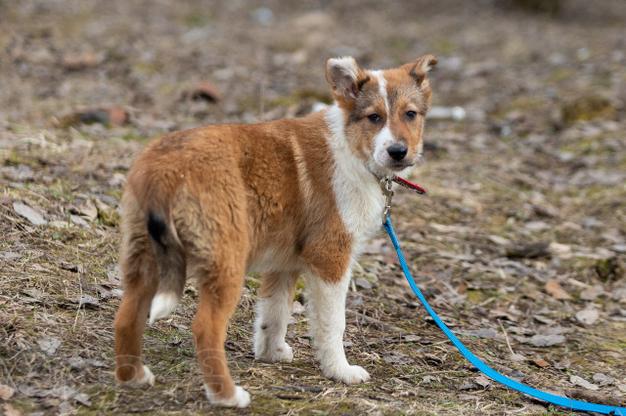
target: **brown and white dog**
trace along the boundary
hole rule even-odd
[[[246,272],[263,273],[254,328],[254,350],[256,359],[270,362],[291,361],[294,353],[285,340],[295,282],[300,275],[305,277],[309,323],[315,352],[324,376],[349,384],[367,382],[370,374],[362,367],[349,364],[344,351],[345,303],[352,267],[365,240],[380,228],[384,199],[378,180],[410,168],[421,158],[424,121],[432,96],[427,74],[437,60],[430,54],[397,68],[377,71],[361,69],[351,56],[327,61],[326,74],[336,103],[327,109],[302,118],[247,125],[215,125],[170,134],[150,144],[131,166],[123,199],[123,237],[120,261],[125,290],[115,321],[116,378],[122,383],[154,384],[154,374],[141,362],[142,336],[148,316],[151,323],[172,313],[182,293],[187,276],[196,278],[200,299],[192,327],[208,399],[215,405],[245,407],[250,403],[250,395],[242,388],[233,384],[224,350],[228,322],[239,300]]]

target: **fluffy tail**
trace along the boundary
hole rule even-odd
[[[151,239],[159,271],[159,285],[156,294],[151,303],[149,321],[151,325],[156,321],[167,317],[174,311],[182,295],[186,278],[185,262],[180,241],[171,221],[166,222],[164,217],[150,210],[147,220],[147,229]]]

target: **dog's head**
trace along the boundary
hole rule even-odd
[[[334,97],[343,114],[344,132],[349,145],[354,154],[365,162],[370,171],[380,176],[387,176],[415,165],[421,157],[423,148],[422,138],[425,116],[431,101],[431,90],[427,75],[429,70],[438,62],[433,55],[425,55],[412,62],[393,69],[375,71],[362,69],[352,57],[332,58],[327,61],[326,77],[332,89]]]

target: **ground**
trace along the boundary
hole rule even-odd
[[[255,363],[251,349],[251,323],[258,276],[250,276],[229,334],[227,348],[234,376],[254,397],[248,411],[211,409],[203,395],[189,327],[197,296],[191,285],[173,317],[147,329],[144,359],[158,377],[155,387],[141,391],[118,388],[113,379],[112,322],[121,291],[116,263],[119,234],[117,209],[125,174],[135,153],[150,139],[165,132],[215,122],[250,122],[308,113],[314,103],[330,99],[322,70],[327,57],[352,54],[366,67],[389,67],[432,52],[441,59],[432,79],[435,106],[464,108],[460,118],[430,118],[426,130],[426,161],[411,177],[430,191],[424,198],[399,189],[394,202],[393,219],[416,279],[437,311],[470,348],[499,370],[536,387],[578,398],[626,405],[626,113],[626,54],[623,33],[626,8],[621,0],[590,3],[568,0],[548,14],[511,7],[515,1],[365,2],[223,2],[0,0],[0,233],[0,408],[7,414],[307,414],[528,415],[567,414],[514,393],[481,377],[454,349],[410,293],[383,232],[369,243],[350,292],[346,346],[349,359],[371,371],[370,383],[349,387],[324,379],[313,360],[307,334],[301,286],[288,339],[295,352],[294,363],[277,365]]]

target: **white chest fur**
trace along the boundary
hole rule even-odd
[[[384,198],[377,180],[368,170],[363,162],[354,155],[347,142],[344,133],[343,111],[336,105],[328,109],[326,119],[331,132],[329,140],[335,164],[335,169],[333,173],[333,188],[337,205],[345,227],[354,239],[354,245],[353,256],[357,255],[362,243],[380,228],[382,214],[384,207]]]

